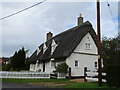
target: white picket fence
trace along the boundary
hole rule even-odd
[[[87,76],[86,77],[87,81],[98,81],[98,72],[94,71],[88,71],[86,72]],[[102,76],[106,76],[106,73],[102,73]],[[106,82],[106,79],[102,79],[102,82]]]
[[[30,71],[26,72],[16,72],[4,71],[0,71],[0,78],[8,78],[21,79],[50,79],[50,73],[42,72],[28,72]]]
[[[65,79],[66,78],[66,74],[62,73],[58,73],[57,75],[57,79]]]

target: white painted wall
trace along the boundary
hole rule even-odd
[[[42,73],[43,69],[43,63],[42,62],[38,62],[40,63],[30,64],[30,71],[40,71],[40,68]]]
[[[88,53],[97,54],[98,53],[97,48],[97,47],[90,34],[88,33],[87,33],[79,44],[74,51],[75,52],[81,52]],[[90,49],[86,49],[85,43],[90,43],[91,45],[91,49],[89,50]],[[89,36],[89,40],[88,38]]]
[[[43,63],[41,62],[39,62],[36,68],[36,71],[40,71],[43,72]]]
[[[66,62],[69,66],[70,68],[71,66],[71,75],[74,76],[83,76],[84,74],[84,69],[85,65],[88,69],[93,70],[95,70],[94,64],[95,60],[97,63],[97,56],[90,55],[76,54],[72,53],[74,54],[70,54],[72,55],[68,58],[67,58]],[[79,61],[79,67],[75,67],[75,63],[74,65],[76,59],[77,60]]]
[[[51,68],[51,62],[47,62],[45,65],[45,72],[49,72],[52,73],[55,69],[55,67],[53,65]],[[56,66],[59,64],[63,62],[64,61],[56,61]]]
[[[97,54],[97,48],[90,34],[89,33],[85,35],[85,36],[79,44],[74,51],[74,52],[70,55],[71,56],[66,59],[66,63],[70,66],[68,67],[71,67],[71,75],[74,76],[83,76],[84,74],[84,69],[85,65],[88,69],[93,70],[95,70],[95,66],[94,63],[97,62],[98,57]],[[85,46],[85,43],[87,42],[91,43],[91,49],[87,50]],[[79,62],[79,67],[75,67],[74,62],[75,64],[75,60],[78,60]],[[83,53],[96,54],[96,55],[81,54],[79,53]],[[73,53],[75,52],[80,52],[78,53]],[[89,41],[88,39],[89,36]]]
[[[30,64],[30,71],[35,71],[35,64]]]

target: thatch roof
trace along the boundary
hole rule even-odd
[[[34,52],[30,58],[29,62],[33,62],[39,60],[48,60],[52,58],[65,58],[70,56],[71,54],[81,41],[84,36],[89,32],[91,35],[96,45],[97,45],[97,36],[93,28],[92,27],[91,23],[88,21],[86,21],[86,22],[79,26],[76,26],[70,29],[55,36],[46,42],[45,42],[48,48],[47,49],[43,54],[43,44],[42,44],[38,47],[42,50],[41,51],[37,56],[37,51]],[[58,43],[58,45],[52,55],[51,54],[51,45],[53,38],[54,40],[54,41]]]

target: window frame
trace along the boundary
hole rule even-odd
[[[51,60],[50,63],[50,67],[55,67],[56,66],[56,62],[53,60]],[[52,66],[52,64],[53,64],[53,65]]]
[[[74,63],[74,67],[75,67],[79,67],[79,61],[80,60],[75,60]],[[77,61],[77,66],[76,65],[76,61]]]
[[[94,65],[96,69],[98,66],[98,62],[94,62]]]
[[[85,46],[86,50],[90,50],[91,48],[91,43],[85,43]]]
[[[52,55],[58,45],[53,38],[51,46],[51,55]]]

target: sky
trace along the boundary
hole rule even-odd
[[[94,2],[45,2],[28,10],[20,13],[11,17],[5,19],[0,21],[0,47],[0,57],[4,56],[5,57],[9,57],[13,55],[15,51],[17,51],[23,47],[27,50],[28,48],[29,50],[29,51],[27,55],[29,56],[35,51],[38,46],[46,40],[46,33],[50,31],[53,33],[53,37],[54,36],[73,27],[77,25],[77,19],[79,16],[81,12],[84,18],[84,22],[86,21],[90,21],[92,24],[95,31],[97,32],[96,21],[96,3]],[[118,23],[118,2],[109,2],[112,13],[112,15],[111,17],[110,11],[107,5],[107,2],[101,2],[101,37],[107,36],[108,37],[113,37],[117,35],[118,33],[118,27],[117,29]],[[0,12],[0,18],[6,16],[23,9],[36,3],[38,2],[4,2],[0,3]]]

